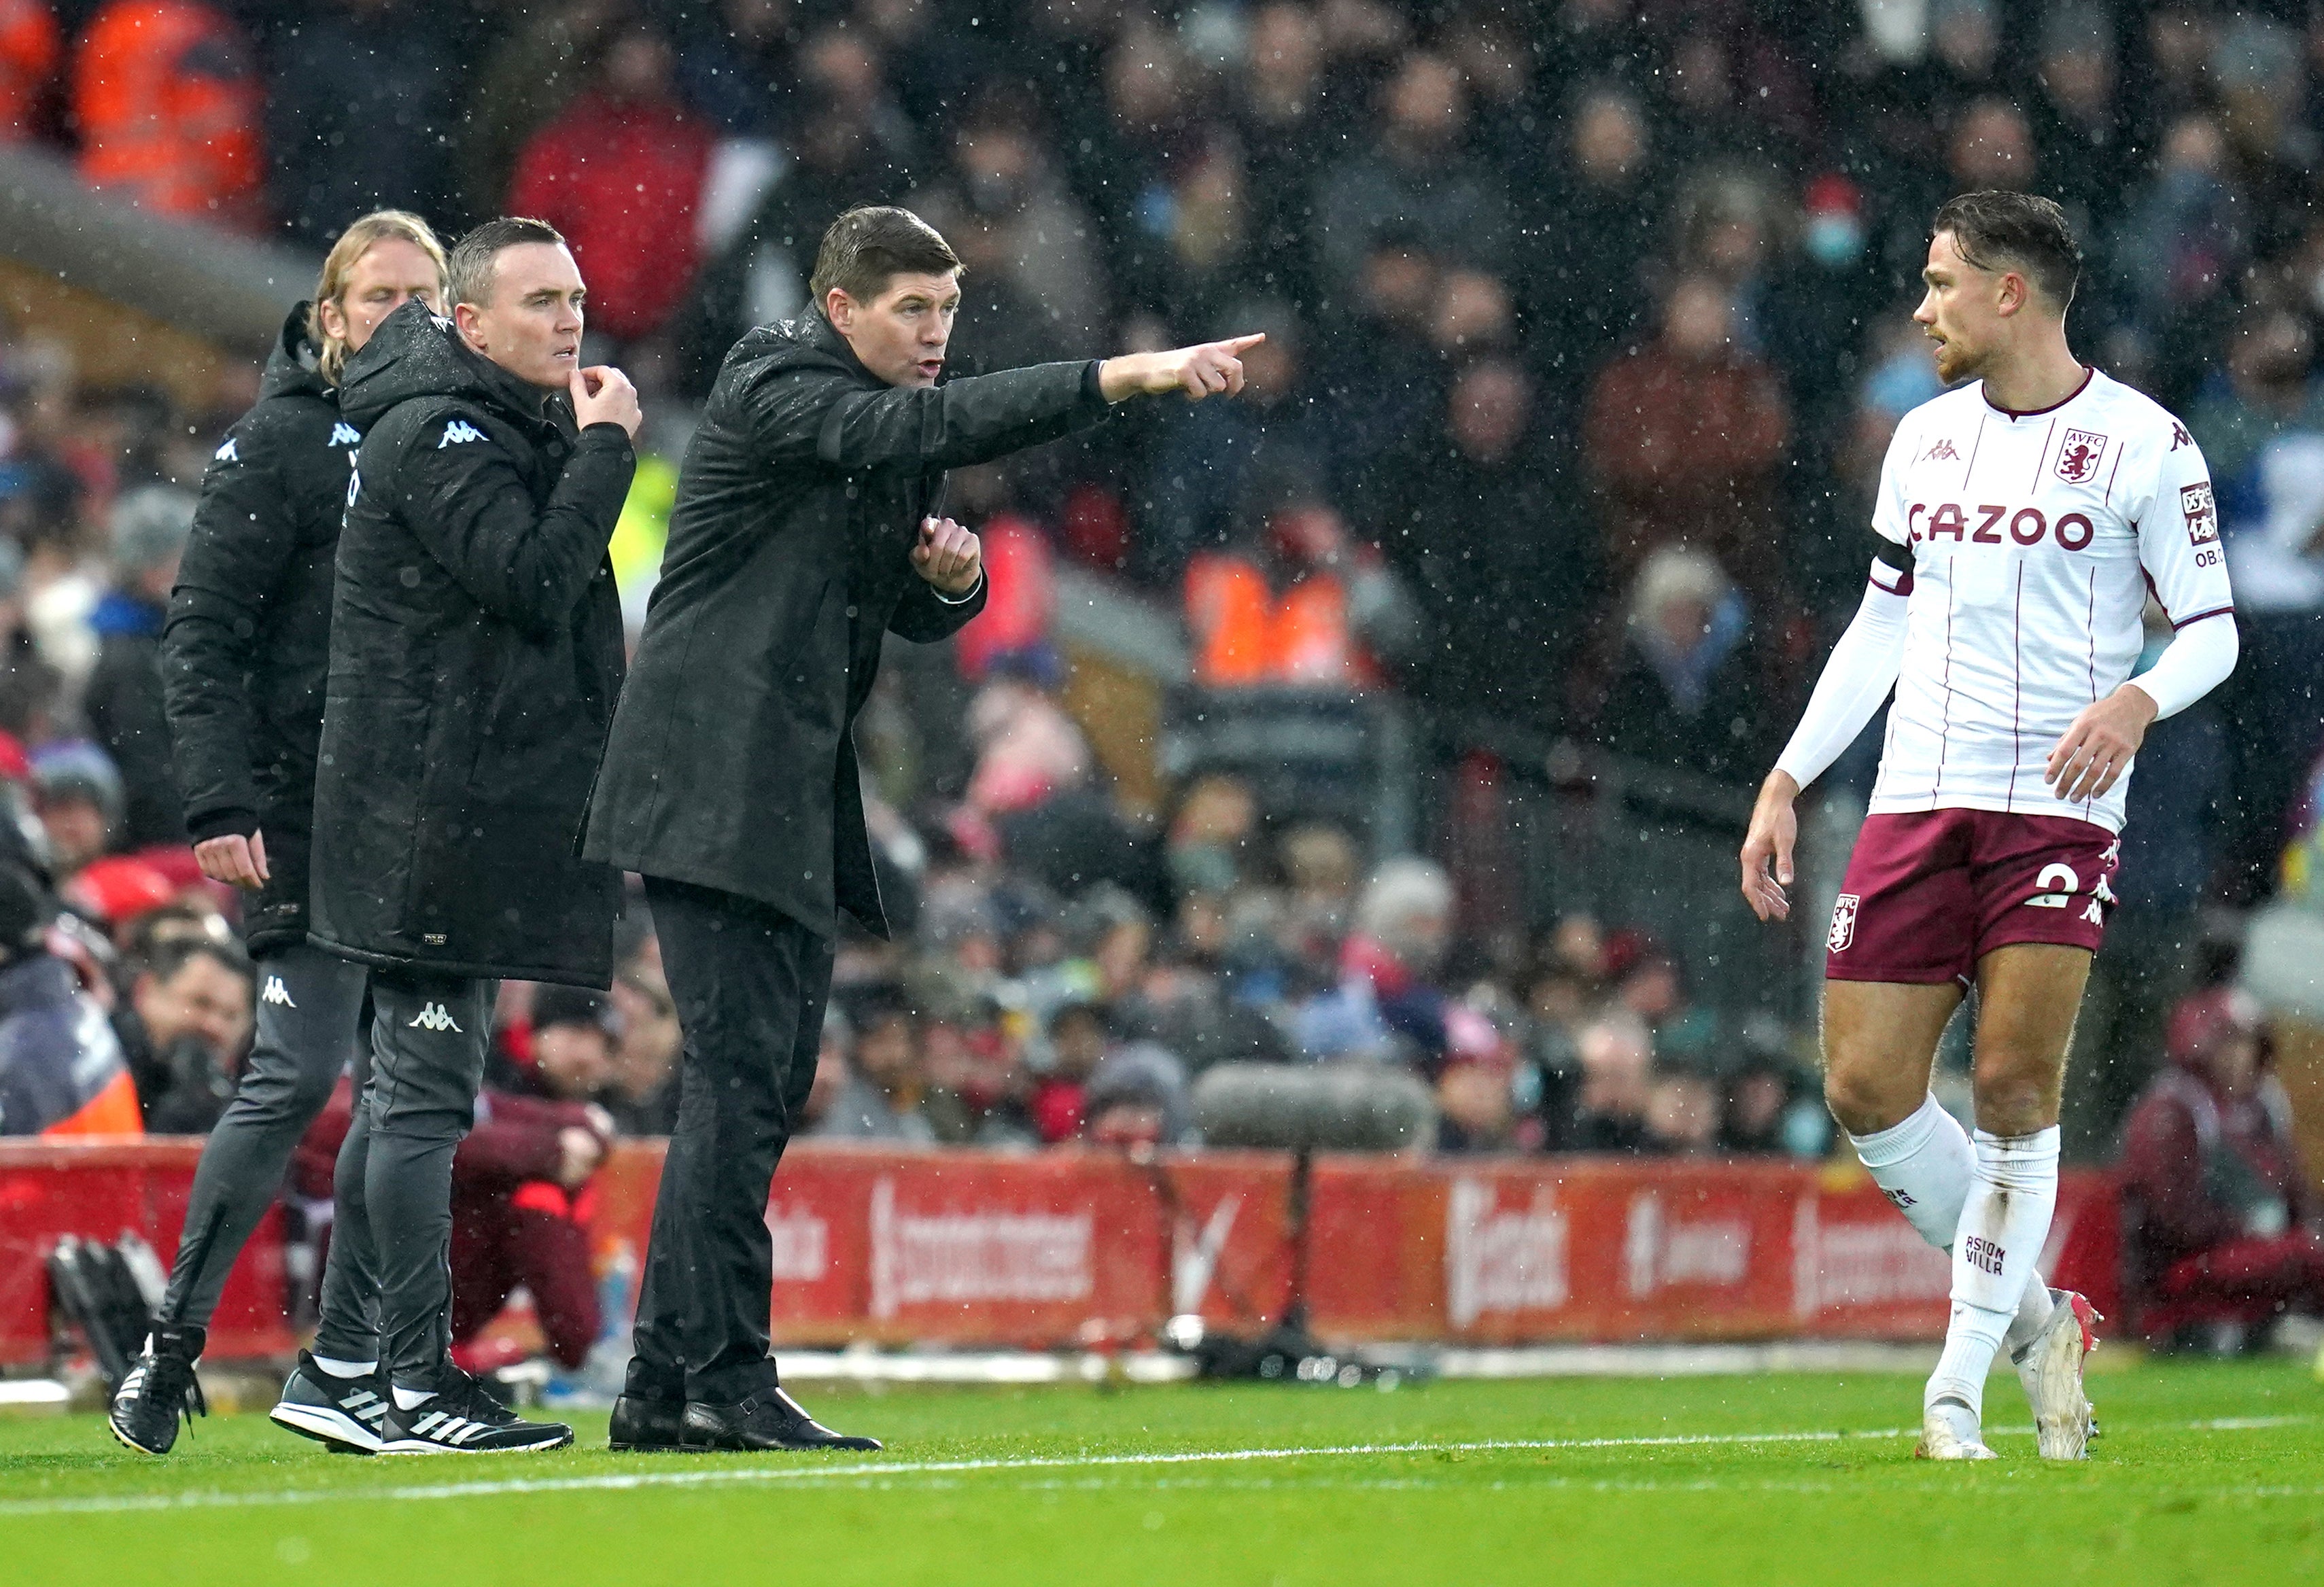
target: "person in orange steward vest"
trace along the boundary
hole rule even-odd
[[[223,10],[191,0],[115,0],[97,14],[78,43],[71,87],[71,112],[82,136],[81,175],[91,186],[118,194],[148,211],[254,231],[263,226],[262,114],[264,94],[244,38]]]
[[[1264,549],[1231,549],[1197,554],[1188,566],[1184,586],[1186,618],[1195,641],[1197,679],[1213,687],[1296,683],[1360,690],[1379,687],[1384,678],[1369,638],[1384,626],[1377,619],[1402,612],[1403,600],[1375,551],[1351,546],[1337,512],[1316,501],[1290,502],[1267,520]]]
[[[28,854],[0,853],[0,1136],[37,1136],[46,1139],[143,1134],[141,1109],[131,1072],[103,1010],[83,988],[73,966],[46,950],[43,930],[53,908],[45,885]]]

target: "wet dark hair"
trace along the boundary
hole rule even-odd
[[[446,276],[446,309],[463,303],[487,308],[493,292],[497,255],[510,247],[530,244],[565,245],[566,238],[547,222],[525,217],[502,217],[481,224],[461,237],[449,254]]]
[[[1955,196],[1940,208],[1932,224],[1932,234],[1950,232],[1963,260],[1983,270],[2017,269],[2061,314],[2073,300],[2084,258],[2062,208],[2055,201],[2036,196],[2003,190],[1984,190]]]
[[[829,291],[836,287],[859,303],[868,303],[886,289],[893,276],[908,273],[944,274],[963,270],[956,254],[935,228],[907,208],[883,206],[861,206],[846,211],[833,223],[823,237],[808,290],[818,311],[825,307]]]

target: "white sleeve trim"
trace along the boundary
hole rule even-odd
[[[1776,763],[1776,769],[1789,774],[1802,789],[1809,786],[1853,743],[1886,699],[1901,674],[1905,645],[1908,597],[1891,592],[1877,582],[1877,567],[1857,614],[1834,648],[1798,725]]]
[[[2156,702],[2158,720],[2170,717],[2195,704],[2230,675],[2239,655],[2239,634],[2231,609],[2220,609],[2197,617],[2181,625],[2152,668],[2130,680]]]

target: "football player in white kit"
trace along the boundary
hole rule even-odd
[[[1951,389],[1904,417],[1887,452],[1874,514],[1875,558],[1861,608],[1833,651],[1795,734],[1762,787],[1741,856],[1741,890],[1762,920],[1788,915],[1797,797],[1855,738],[1895,688],[1877,780],[1830,927],[1823,1027],[1827,1103],[1876,1181],[1922,1236],[1952,1254],[1951,1308],[1945,1346],[1925,1391],[1922,1456],[1993,1459],[1981,1433],[1982,1389],[1996,1354],[2006,1347],[2033,1404],[2043,1457],[2082,1458],[2092,1425],[2080,1372],[2096,1316],[2081,1296],[2051,1289],[2034,1268],[2049,1232],[2058,1181],[2060,1093],[2073,1022],[2109,908],[2129,770],[2149,724],[2190,706],[2230,674],[2238,647],[2208,470],[2187,430],[2166,410],[2074,357],[2063,328],[2081,259],[2062,211],[2047,198],[1981,191],[1953,198],[1935,217],[1917,319],[1935,345],[1936,371]],[[1975,985],[1974,1141],[1928,1094],[1931,1068],[1943,1027]],[[2133,680],[2150,595],[2177,630],[2156,664]]]

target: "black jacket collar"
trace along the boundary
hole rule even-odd
[[[809,309],[803,317],[806,341],[837,360],[850,375],[865,383],[875,387],[885,384],[862,364],[847,340],[820,310]]]
[[[318,351],[308,333],[309,303],[301,301],[288,315],[266,362],[262,380],[261,401],[287,394],[303,394],[335,399],[335,390],[320,373]]]

